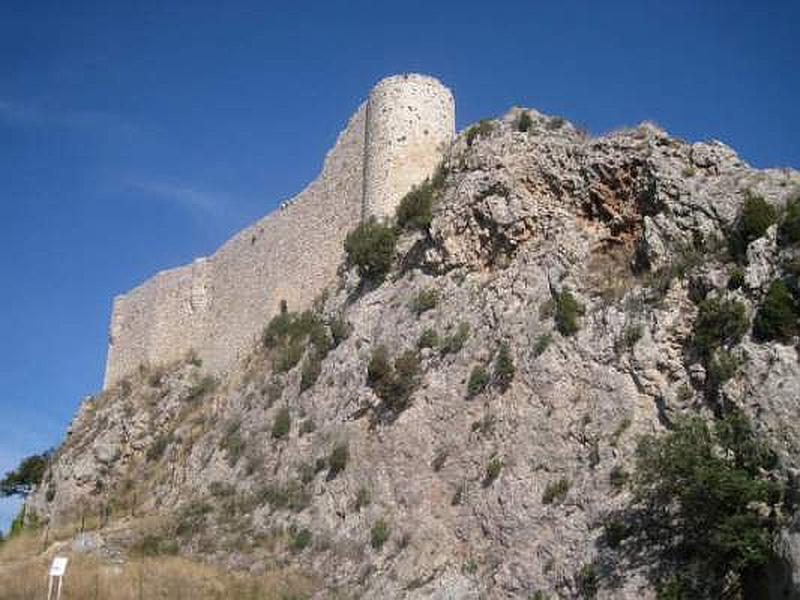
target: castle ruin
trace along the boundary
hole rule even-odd
[[[249,352],[267,321],[278,312],[281,299],[293,310],[307,309],[314,298],[332,282],[343,259],[343,242],[348,232],[359,219],[390,217],[404,194],[434,172],[455,133],[455,111],[453,94],[436,79],[414,73],[383,78],[371,91],[366,101],[359,107],[327,155],[319,177],[279,209],[236,234],[209,257],[199,258],[189,265],[163,271],[131,291],[115,298],[112,311],[104,388],[108,388],[144,364],[162,364],[178,360],[193,350],[211,372],[221,373]]]

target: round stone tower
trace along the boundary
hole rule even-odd
[[[434,173],[455,133],[455,104],[452,92],[433,77],[416,74],[406,74],[384,78],[371,90],[367,103],[364,156],[363,219],[392,217],[401,198],[415,185]]]

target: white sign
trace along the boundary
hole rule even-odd
[[[66,569],[68,561],[68,557],[55,557],[53,560],[50,571],[50,576],[55,577],[60,577],[64,576]]]

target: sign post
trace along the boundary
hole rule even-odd
[[[61,598],[63,583],[63,577],[64,577],[68,561],[68,557],[60,557],[56,556],[53,560],[49,573],[48,591],[47,600],[60,600]]]

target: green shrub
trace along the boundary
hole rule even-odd
[[[355,499],[354,506],[355,511],[359,511],[363,508],[368,506],[371,502],[371,494],[369,489],[365,486],[361,486],[358,491]]]
[[[693,597],[693,592],[688,581],[689,577],[688,575],[669,577],[656,582],[656,600],[682,600]]]
[[[505,343],[502,343],[495,359],[494,370],[494,381],[503,393],[509,388],[514,377],[516,370],[509,346]]]
[[[562,478],[554,482],[549,483],[546,487],[542,497],[542,503],[547,505],[550,504],[559,504],[564,500],[571,486],[571,480],[564,478]]]
[[[405,407],[411,394],[419,383],[420,375],[420,362],[418,354],[415,351],[407,350],[395,359],[395,382],[392,392],[392,400],[390,403],[395,409],[400,409]]]
[[[609,481],[612,486],[616,489],[620,489],[625,486],[628,481],[630,477],[629,473],[625,469],[619,465],[615,465],[611,470],[609,474]]]
[[[280,373],[287,372],[296,366],[304,355],[307,343],[311,344],[313,348],[313,358],[320,361],[326,356],[332,346],[332,342],[324,323],[320,317],[310,311],[300,313],[282,312],[271,319],[262,335],[262,341],[265,347],[273,351],[272,360],[275,371]]]
[[[318,317],[310,313],[304,313],[310,315],[311,321],[309,325],[308,341],[310,342],[313,348],[313,357],[319,362],[325,358],[333,346],[332,338],[322,320]]]
[[[346,468],[349,458],[349,448],[347,442],[340,442],[334,446],[328,460],[328,468],[330,477],[334,477],[340,473]]]
[[[290,342],[283,346],[277,349],[273,358],[273,366],[275,371],[279,373],[284,373],[289,371],[295,367],[300,361],[305,351],[304,347],[298,342]]]
[[[271,434],[274,439],[281,439],[285,437],[289,434],[291,427],[291,415],[288,407],[281,407],[278,411],[272,425]]]
[[[463,347],[469,337],[470,331],[470,325],[466,322],[460,322],[455,333],[445,337],[441,345],[440,351],[443,356],[451,353],[458,353]]]
[[[577,584],[578,590],[582,598],[591,599],[596,598],[599,586],[599,574],[597,566],[592,563],[583,565],[577,576]]]
[[[485,487],[489,487],[499,476],[504,465],[503,460],[499,457],[495,456],[490,459],[487,465],[482,485]]]
[[[730,273],[727,285],[728,290],[733,290],[740,289],[744,286],[745,282],[745,274],[742,268],[736,266]]]
[[[776,222],[777,216],[776,210],[761,197],[748,192],[745,199],[738,226],[739,232],[748,243],[763,236],[769,227]]]
[[[181,506],[176,516],[175,534],[180,537],[191,535],[197,532],[205,529],[206,520],[206,516],[213,511],[213,507],[203,500],[195,499]]]
[[[734,230],[730,237],[729,246],[734,257],[740,260],[744,258],[748,247],[751,242],[763,236],[769,227],[777,221],[777,211],[760,196],[747,191],[743,206]]]
[[[800,257],[795,257],[791,258],[784,259],[782,266],[784,271],[787,276],[791,278],[797,283],[800,278]],[[800,286],[794,285],[793,287],[796,289]]]
[[[304,435],[312,433],[316,430],[316,426],[314,420],[311,418],[307,418],[302,422],[299,430],[301,435]]]
[[[444,466],[447,460],[449,454],[447,448],[443,448],[437,451],[431,463],[432,469],[436,472],[440,471]]]
[[[245,449],[246,445],[241,433],[241,421],[238,419],[231,419],[226,425],[219,443],[219,448],[226,452],[227,461],[230,467],[234,467],[237,463]]]
[[[435,349],[439,344],[439,337],[437,332],[431,328],[427,328],[421,335],[417,343],[417,347],[420,349],[428,348]]]
[[[553,336],[549,333],[539,335],[533,348],[534,354],[537,357],[544,353],[551,344],[553,340]]]
[[[471,371],[467,387],[467,397],[470,398],[475,396],[484,390],[489,382],[489,375],[486,369],[481,365],[477,365]]]
[[[758,309],[753,324],[753,335],[759,341],[769,341],[774,340],[784,343],[789,342],[793,336],[798,333],[798,317],[800,317],[800,307],[797,300],[793,295],[788,285],[783,280],[776,280],[771,283],[767,294]]]
[[[528,111],[522,111],[519,116],[517,120],[517,130],[520,132],[527,132],[530,128],[533,122],[531,117]]]
[[[388,524],[382,517],[374,523],[370,533],[370,543],[372,547],[377,550],[381,549],[382,547],[389,538],[390,534],[390,529]]]
[[[574,335],[579,329],[578,317],[583,314],[584,308],[575,298],[569,290],[565,289],[558,294],[555,299],[555,318],[556,328],[564,337]]]
[[[348,338],[352,332],[352,326],[341,313],[333,317],[328,324],[331,333],[332,341],[332,346],[335,347],[339,346],[342,342]]]
[[[779,240],[783,246],[800,242],[800,195],[798,195],[787,202],[785,214],[779,229]]]
[[[712,389],[717,389],[734,376],[741,365],[741,361],[737,358],[728,352],[723,350],[716,350],[707,366],[707,377],[709,385]]]
[[[177,554],[179,550],[177,540],[166,538],[162,535],[154,533],[148,533],[132,545],[130,549],[131,553],[135,556],[144,557],[152,557]]]
[[[303,528],[293,534],[291,538],[291,550],[296,553],[302,552],[307,547],[311,544],[312,538],[312,533],[308,528]]]
[[[374,348],[367,370],[367,383],[384,403],[384,407],[396,413],[406,408],[410,397],[420,380],[420,360],[416,351],[408,350],[398,356],[392,365],[388,351],[385,346],[381,345]]]
[[[690,271],[707,262],[710,256],[719,254],[719,242],[713,238],[705,239],[699,234],[692,243],[675,245],[675,258],[672,263],[662,267],[655,271],[649,271],[646,276],[645,282],[649,290],[647,302],[656,305],[660,304],[666,296],[674,280],[684,279]]]
[[[298,473],[300,481],[304,484],[307,484],[313,481],[316,474],[314,465],[309,462],[303,462],[298,467]]]
[[[209,493],[214,497],[219,499],[231,496],[236,494],[236,489],[233,485],[219,481],[213,481],[209,486]]]
[[[146,452],[146,458],[148,462],[154,462],[160,460],[169,444],[173,441],[171,434],[160,434],[155,439]]]
[[[698,314],[694,323],[694,344],[702,352],[707,355],[711,354],[714,350],[720,347],[729,347],[739,343],[749,328],[749,321],[747,317],[745,306],[740,302],[735,300],[722,300],[718,298],[710,298],[700,303]]]
[[[392,366],[391,359],[388,349],[383,345],[379,345],[373,349],[367,368],[367,385],[373,389],[378,397],[382,398],[391,394],[394,378],[394,371]]]
[[[414,314],[418,316],[431,309],[435,308],[439,300],[439,294],[437,290],[432,288],[428,288],[419,291],[412,301],[409,307]]]
[[[262,342],[268,348],[273,348],[277,346],[279,342],[289,336],[295,316],[287,312],[283,311],[271,319],[267,325],[262,335]]]
[[[463,572],[472,575],[476,574],[478,570],[478,563],[471,557],[463,562],[462,568]]]
[[[283,384],[279,378],[273,378],[273,379],[263,384],[261,388],[261,394],[267,399],[266,406],[269,408],[277,401],[281,399],[283,391]]]
[[[346,236],[345,249],[349,263],[356,267],[361,277],[374,283],[380,283],[388,273],[392,265],[397,238],[397,234],[393,226],[382,224],[372,219],[362,223]]]
[[[677,400],[683,403],[689,402],[694,396],[694,391],[688,384],[684,383],[679,386],[676,392],[676,396]]]
[[[268,485],[264,486],[257,491],[255,495],[259,503],[267,502],[275,510],[283,510],[288,509],[295,513],[300,512],[307,508],[310,504],[311,500],[311,495],[300,482],[294,481],[290,481],[283,486],[275,485]]]
[[[634,323],[626,326],[624,330],[620,341],[622,348],[628,349],[632,349],[638,341],[642,338],[643,332],[643,326],[639,323]]]
[[[604,524],[604,539],[608,546],[613,549],[618,548],[621,544],[629,535],[629,527],[623,519],[619,518],[609,518]]]
[[[212,393],[218,387],[218,382],[216,378],[210,375],[208,375],[191,385],[183,398],[184,401],[190,403],[195,402]]]
[[[16,495],[26,497],[35,487],[41,483],[47,469],[52,453],[52,451],[47,451],[40,454],[34,454],[24,458],[14,470],[6,473],[5,477],[0,481],[0,497],[4,497]]]
[[[712,429],[699,417],[678,419],[668,434],[644,436],[638,447],[633,491],[635,512],[628,520],[639,546],[652,552],[652,566],[663,584],[673,575],[684,589],[683,597],[710,598],[729,597],[729,586],[749,577],[765,577],[761,571],[774,557],[774,544],[779,528],[785,476],[771,471],[777,466],[776,456],[760,436],[755,433],[746,417],[739,411],[724,416]]]
[[[465,139],[468,147],[472,145],[476,138],[488,136],[493,131],[493,126],[490,120],[482,119],[476,124],[471,126],[466,132]]]
[[[437,191],[430,179],[426,179],[422,184],[413,187],[401,200],[396,210],[396,214],[398,226],[403,229],[415,229],[424,230],[428,228],[432,219],[432,209],[437,197]]]
[[[302,392],[312,387],[316,382],[321,372],[321,362],[319,358],[316,354],[307,357],[302,368],[300,384],[300,391]]]

